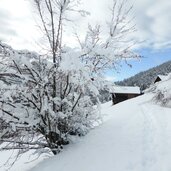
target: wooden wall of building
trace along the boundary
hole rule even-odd
[[[116,93],[112,93],[112,98],[113,104],[116,104],[123,101],[133,98],[139,96],[139,94],[130,94]]]

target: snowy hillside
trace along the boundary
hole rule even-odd
[[[171,129],[171,108],[162,106],[162,104],[155,104],[154,99],[159,91],[163,90],[167,90],[167,93],[170,93],[171,79],[169,79],[164,82],[158,83],[155,88],[153,86],[152,92],[146,94],[113,106],[111,102],[102,105],[102,115],[104,119],[104,123],[90,132],[87,136],[83,137],[77,142],[69,145],[63,152],[56,156],[45,160],[29,171],[47,171],[51,170],[58,171],[130,171],[167,171],[171,170],[171,165],[170,161],[171,155],[171,135],[170,137]],[[31,167],[26,165],[21,170],[19,162],[13,170],[18,171],[23,171]],[[31,165],[35,165],[34,161]]]
[[[151,100],[151,95],[146,95],[124,102],[112,107],[110,102],[108,103],[110,107],[102,111],[111,117],[102,125],[91,132],[78,143],[67,148],[64,152],[57,156],[47,160],[40,164],[30,171],[46,171],[50,170],[63,171],[111,171],[115,170],[118,171],[167,171],[171,169],[171,165],[170,161],[171,155],[171,135],[170,137],[171,128],[170,124],[171,118],[171,109],[149,104],[149,100]]]
[[[170,134],[171,130],[171,108],[165,108],[158,105],[152,104],[151,100],[153,95],[149,93],[149,94],[124,102],[114,106],[111,106],[111,102],[106,103],[103,107],[102,111],[103,115],[106,115],[106,122],[102,125],[92,131],[85,137],[80,140],[77,144],[71,145],[61,154],[45,161],[37,166],[31,171],[46,171],[50,170],[71,171],[114,171],[112,170],[121,171],[166,171],[171,170],[171,165],[170,161],[171,155],[171,138]],[[171,79],[167,81],[168,85],[171,81]],[[161,82],[158,86],[162,84]]]
[[[136,75],[119,82],[117,82],[115,83],[119,85],[130,86],[136,86],[134,85],[141,87],[142,91],[143,90],[147,88],[152,84],[155,79],[156,79],[157,75],[164,75],[171,72],[171,61],[167,61],[169,62],[166,62],[160,65],[150,69],[146,71],[141,72],[137,74]]]

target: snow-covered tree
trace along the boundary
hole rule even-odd
[[[171,108],[171,73],[169,73],[166,77],[165,75],[165,79],[159,82],[154,83],[156,84],[151,85],[151,87],[146,91],[151,92],[154,94],[153,101],[153,102],[163,106]]]
[[[54,67],[53,63],[45,59],[40,60],[40,56],[31,59],[5,46],[4,47],[7,54],[4,59],[1,65],[1,71],[0,75],[1,81],[1,116],[3,120],[7,122],[10,126],[3,131],[5,134],[1,136],[3,141],[10,142],[9,146],[5,149],[13,148],[26,149],[30,148],[33,149],[49,147],[55,155],[61,146],[69,143],[68,140],[68,135],[84,135],[93,124],[96,118],[95,111],[88,95],[87,92],[97,93],[95,84],[87,74],[88,70],[78,63],[74,66],[78,68],[67,69],[67,65],[63,62],[58,70],[56,68],[56,87],[57,95],[53,98],[53,87]],[[18,136],[3,139],[6,134],[11,134],[12,132],[18,134]],[[41,138],[34,140],[35,133],[41,135]],[[31,142],[26,137],[31,133]],[[40,146],[35,147],[36,142]]]
[[[0,107],[0,117],[8,126],[3,129],[0,138],[0,142],[6,142],[6,146],[2,149],[19,149],[20,154],[30,149],[40,149],[45,150],[50,149],[53,154],[57,154],[64,144],[69,144],[70,136],[75,135],[84,135],[94,125],[95,121],[99,120],[96,110],[92,102],[92,97],[98,101],[99,90],[107,84],[103,77],[103,72],[107,69],[113,69],[120,60],[125,60],[129,58],[135,58],[140,57],[131,50],[135,42],[129,38],[135,30],[128,16],[132,8],[126,5],[126,0],[113,2],[113,7],[111,10],[111,18],[107,23],[108,32],[104,34],[102,30],[103,26],[97,25],[94,27],[89,24],[87,33],[82,41],[76,33],[75,35],[81,47],[71,48],[63,44],[63,32],[64,23],[69,21],[68,16],[75,12],[85,16],[87,12],[79,9],[79,4],[77,0],[33,0],[39,15],[42,25],[42,30],[48,42],[49,46],[47,55],[39,55],[34,53],[30,53],[26,51],[16,51],[4,44],[0,43],[1,62],[0,63],[0,82],[1,86]],[[6,136],[12,134],[16,136]]]

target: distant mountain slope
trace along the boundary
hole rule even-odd
[[[146,71],[141,72],[127,79],[125,79],[122,81],[121,81],[114,83],[118,85],[129,86],[133,86],[135,85],[141,87],[141,90],[143,90],[149,87],[150,83],[151,85],[155,79],[157,75],[161,74],[162,75],[166,75],[166,74],[171,72],[171,60],[169,61],[164,63],[160,65],[150,69]]]

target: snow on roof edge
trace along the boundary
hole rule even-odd
[[[113,86],[112,91],[111,89],[111,93],[115,93],[126,94],[124,93],[129,94],[140,94],[141,93],[140,88],[141,87],[135,86]]]
[[[158,77],[162,80],[163,80],[167,79],[168,75],[157,75],[156,79]]]

